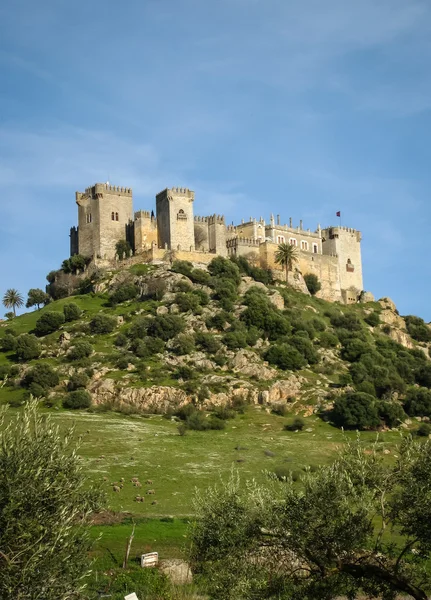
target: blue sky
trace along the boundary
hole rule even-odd
[[[305,228],[335,224],[335,212],[341,209],[343,224],[362,230],[364,286],[378,297],[391,296],[402,314],[416,314],[431,321],[429,249],[431,170],[431,2],[427,0],[300,0],[64,0],[16,0],[0,6],[0,258],[0,296],[11,286],[25,294],[32,287],[44,287],[46,274],[69,255],[69,227],[77,222],[74,193],[100,180],[134,188],[134,208],[153,208],[155,194],[165,187],[184,186],[196,190],[195,213],[224,212],[228,221],[280,213],[283,221],[303,219]]]

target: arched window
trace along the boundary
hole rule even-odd
[[[111,214],[111,218],[114,222],[115,218],[115,214],[113,211]]]
[[[289,244],[293,246],[297,246],[297,240],[294,238],[290,238],[289,240]]]
[[[118,212],[116,213],[115,214],[115,220],[118,221],[119,221],[119,216]]]
[[[179,220],[187,220],[187,216],[183,209],[181,209],[178,211],[177,218]]]
[[[318,246],[317,244],[313,244],[313,253],[317,254],[318,252]]]
[[[277,243],[282,244],[280,243],[285,243],[285,237],[283,236],[277,236]]]
[[[308,250],[308,242],[303,240],[301,242],[301,250],[309,251]]]

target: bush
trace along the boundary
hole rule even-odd
[[[218,256],[211,261],[208,266],[208,272],[214,277],[218,277],[222,278],[226,280],[231,280],[235,283],[235,287],[240,284],[241,279],[239,270],[238,266],[231,261],[222,257]]]
[[[16,338],[15,351],[17,356],[19,360],[28,361],[39,357],[41,352],[40,344],[35,336],[30,334],[23,334]]]
[[[75,342],[73,346],[70,349],[67,355],[67,358],[72,361],[76,361],[85,358],[89,357],[92,353],[93,349],[92,345],[88,342],[84,340],[80,340]]]
[[[126,347],[128,342],[127,336],[125,334],[121,333],[119,333],[116,337],[114,342],[115,346],[120,347]]]
[[[60,326],[64,324],[65,318],[63,313],[52,311],[48,311],[50,312],[46,312],[37,320],[35,328],[35,332],[37,336],[43,336],[51,333],[57,330]]]
[[[5,335],[1,338],[1,350],[4,352],[14,351],[16,349],[17,335],[13,330],[8,330],[10,331],[6,331]]]
[[[210,354],[215,354],[221,348],[219,340],[215,338],[213,334],[202,332],[196,332],[195,337],[196,345],[201,349],[206,352]]]
[[[184,332],[185,324],[182,318],[176,315],[157,315],[154,319],[149,322],[147,330],[148,335],[152,337],[158,337],[165,341],[166,341],[174,337],[178,334]]]
[[[171,269],[172,271],[183,275],[189,278],[193,270],[193,265],[191,262],[187,261],[175,260],[172,265]]]
[[[425,437],[429,437],[431,434],[431,425],[428,423],[421,423],[421,424],[415,433],[419,436]]]
[[[68,383],[67,388],[69,392],[77,390],[81,388],[85,389],[88,384],[89,380],[89,377],[84,373],[74,373],[71,377]]]
[[[90,329],[93,334],[104,334],[111,333],[115,328],[117,324],[117,320],[113,317],[107,315],[101,314],[97,314],[90,322]]]
[[[23,380],[23,386],[29,388],[31,384],[37,384],[45,390],[55,387],[59,382],[59,377],[56,371],[49,365],[45,363],[39,363],[29,370]]]
[[[431,390],[424,388],[409,388],[406,393],[406,397],[404,401],[404,411],[410,416],[421,416],[419,417],[427,416],[427,417],[431,416]]]
[[[200,305],[203,306],[207,306],[209,303],[209,297],[207,293],[203,290],[199,289],[195,289],[192,293],[197,297]]]
[[[362,355],[367,354],[373,351],[372,346],[368,343],[355,338],[353,338],[342,348],[341,355],[342,359],[347,361],[352,362],[359,360]]]
[[[211,329],[215,329],[219,331],[222,331],[227,321],[226,314],[224,311],[219,311],[221,312],[218,312],[214,315],[207,318],[206,322],[206,326]]]
[[[330,319],[331,323],[333,327],[338,328],[346,329],[350,331],[358,331],[363,327],[359,319],[355,314],[351,313],[343,314],[340,312],[338,313],[331,314]]]
[[[289,339],[289,344],[297,349],[300,353],[310,365],[317,364],[320,359],[319,354],[318,354],[310,340],[303,336],[298,334],[296,334]]]
[[[382,332],[387,335],[389,335],[391,331],[391,328],[389,324],[386,324],[382,326]]]
[[[160,338],[146,337],[142,340],[137,340],[133,343],[132,348],[135,355],[141,358],[148,358],[156,354],[164,352],[165,345],[164,341]]]
[[[219,300],[229,300],[233,303],[237,298],[237,287],[234,281],[225,278],[221,278],[214,281],[213,285],[215,292],[215,298]]]
[[[11,369],[10,365],[0,365],[0,381],[3,381],[10,376],[11,370]]]
[[[194,351],[195,347],[195,339],[189,335],[181,334],[176,337],[174,341],[173,348],[176,354],[181,355],[185,355],[189,354]]]
[[[412,316],[410,315],[405,317],[406,324],[408,333],[410,334],[412,338],[420,342],[431,342],[431,329],[425,324],[424,320],[418,317]]]
[[[373,429],[379,426],[380,422],[375,400],[371,395],[361,392],[352,392],[339,397],[335,400],[333,408],[331,412],[331,421],[338,427],[343,427],[346,429],[356,429],[360,430],[367,429]]]
[[[375,312],[372,312],[364,318],[365,322],[372,327],[377,327],[380,323],[380,319],[379,314]]]
[[[165,281],[161,279],[150,279],[146,285],[146,289],[144,297],[147,299],[151,299],[157,301],[161,301],[167,289],[167,285]]]
[[[63,310],[64,318],[66,322],[70,322],[79,319],[82,313],[82,312],[78,305],[74,303],[70,303],[63,306]]]
[[[308,290],[313,297],[321,288],[321,284],[316,275],[314,274],[309,273],[304,275],[304,280]]]
[[[89,408],[91,405],[91,396],[86,390],[79,389],[69,393],[63,400],[63,407],[70,409],[78,409]]]
[[[224,335],[222,340],[228,349],[233,350],[247,347],[247,331],[230,331]]]
[[[136,299],[139,293],[139,291],[136,285],[132,283],[125,283],[120,286],[110,295],[109,299],[109,303],[114,306],[123,302],[130,300]]]
[[[211,278],[210,274],[202,269],[194,269],[190,276],[191,279],[194,283],[207,286],[210,284]]]
[[[305,332],[307,333],[310,340],[314,339],[316,336],[316,332],[313,326],[311,321],[300,319],[296,319],[292,321],[292,327],[294,333]]]
[[[293,421],[292,423],[289,423],[284,426],[284,429],[288,431],[301,431],[305,428],[305,423],[303,419],[299,417],[296,417]]]
[[[178,306],[181,312],[195,311],[199,305],[199,299],[196,295],[191,292],[184,293],[182,292],[176,294],[175,298],[175,302]]]
[[[395,402],[382,401],[377,404],[377,408],[379,416],[384,422],[387,426],[391,428],[397,427],[406,419],[406,415],[401,405]]]
[[[339,341],[336,335],[330,332],[322,332],[319,338],[321,346],[325,348],[330,348],[335,347],[338,345]]]
[[[175,375],[178,379],[182,379],[186,381],[189,380],[193,379],[195,376],[195,371],[190,367],[186,365],[182,365],[177,368]]]
[[[302,368],[305,366],[306,362],[303,356],[299,353],[297,349],[287,344],[282,344],[278,345],[272,345],[267,351],[264,356],[265,360],[283,370],[297,370]]]

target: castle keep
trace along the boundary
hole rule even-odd
[[[209,263],[215,255],[226,256],[244,256],[255,265],[275,271],[277,278],[282,279],[284,274],[280,266],[274,261],[279,243],[293,244],[298,250],[298,259],[293,276],[298,282],[302,275],[310,273],[316,274],[322,285],[318,296],[330,301],[355,302],[363,289],[361,251],[361,232],[345,227],[329,227],[322,230],[319,225],[315,231],[304,229],[302,221],[295,227],[290,219],[289,224],[281,224],[279,216],[271,215],[268,223],[262,218],[251,218],[236,225],[227,225],[223,215],[194,216],[194,192],[185,188],[165,189],[156,195],[156,213],[144,210],[133,212],[132,189],[98,183],[82,192],[76,192],[76,202],[78,206],[78,227],[72,227],[70,231],[71,256],[78,253],[93,259],[97,264],[116,259],[116,243],[122,239],[129,242],[135,256],[140,257],[143,262],[163,261],[167,250],[174,251],[177,258],[197,263]]]

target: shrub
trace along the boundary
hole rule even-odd
[[[180,311],[182,312],[195,311],[199,305],[199,298],[194,294],[190,292],[185,293],[177,293],[175,297],[175,302],[178,306]]]
[[[10,365],[0,365],[0,381],[4,381],[6,378],[10,376],[11,369]]]
[[[193,265],[191,262],[187,261],[175,260],[172,265],[171,270],[175,272],[183,275],[187,277],[189,277],[191,274],[193,270]]]
[[[296,319],[292,321],[292,327],[294,333],[305,332],[307,333],[310,340],[314,339],[316,336],[316,332],[313,326],[311,321],[300,319]]]
[[[364,318],[365,322],[372,327],[377,327],[380,323],[380,319],[379,314],[375,312],[372,312]]]
[[[352,313],[348,313],[344,314],[340,313],[335,313],[330,316],[330,320],[333,327],[346,329],[350,331],[358,331],[363,327],[358,317]]]
[[[391,428],[398,427],[405,419],[406,415],[401,405],[395,402],[382,401],[377,404],[378,413],[380,418],[384,421],[387,426]]]
[[[194,378],[195,376],[195,371],[190,367],[186,365],[180,365],[177,369],[175,375],[178,379],[182,379],[186,381]]]
[[[167,289],[167,285],[165,281],[161,279],[157,279],[153,278],[147,282],[144,297],[147,299],[151,299],[157,301],[161,301]]]
[[[16,340],[15,351],[18,358],[20,360],[26,361],[40,357],[41,350],[40,345],[37,339],[34,335],[28,334],[21,334]]]
[[[278,345],[272,345],[267,351],[264,356],[267,361],[283,370],[298,370],[305,366],[306,362],[303,356],[299,353],[297,349],[287,344],[280,344]]]
[[[171,339],[184,330],[185,324],[182,318],[176,315],[157,315],[153,320],[149,322],[147,330],[148,335],[152,337],[158,337],[165,341]]]
[[[69,393],[63,400],[63,407],[70,409],[78,409],[89,408],[91,405],[91,396],[86,390],[79,389]]]
[[[70,322],[79,319],[82,313],[82,312],[78,305],[74,303],[70,303],[63,306],[63,310],[64,318],[66,322]]]
[[[107,315],[101,314],[97,314],[90,322],[90,329],[93,334],[104,334],[111,333],[115,328],[117,324],[117,320],[113,317]]]
[[[250,327],[247,332],[246,335],[246,341],[248,345],[252,347],[255,346],[258,341],[261,337],[261,332],[255,327]]]
[[[335,347],[338,345],[339,341],[336,335],[330,332],[322,332],[319,338],[321,346],[325,348],[330,348]]]
[[[206,326],[209,328],[213,328],[219,331],[223,330],[225,325],[227,321],[226,317],[226,313],[223,311],[219,311],[214,315],[207,318],[206,322]]]
[[[309,273],[304,275],[304,280],[308,290],[313,297],[321,288],[321,284],[316,275],[314,274]]]
[[[3,352],[7,352],[16,350],[17,334],[12,330],[8,330],[5,334],[1,339],[1,348]]]
[[[88,342],[84,340],[80,340],[75,342],[73,346],[70,349],[67,355],[67,358],[72,361],[76,361],[85,358],[89,357],[92,353],[93,349],[92,345]]]
[[[139,291],[136,285],[132,283],[125,283],[120,286],[110,295],[109,299],[109,303],[113,306],[126,301],[136,299],[139,293]]]
[[[350,340],[346,344],[342,349],[341,353],[341,357],[345,360],[350,362],[354,362],[358,360],[363,355],[372,352],[373,348],[366,342],[353,338],[355,339]]]
[[[224,335],[222,340],[228,349],[234,350],[235,349],[245,348],[247,345],[247,331],[230,331]]]
[[[130,328],[128,333],[131,339],[141,339],[147,335],[147,330],[151,320],[146,317],[138,317],[132,324]]]
[[[69,392],[77,390],[81,388],[85,389],[88,384],[89,380],[89,377],[84,373],[74,373],[71,377],[68,383],[67,388]]]
[[[301,431],[305,428],[305,423],[303,419],[299,417],[296,417],[293,421],[292,423],[289,423],[284,426],[284,429],[288,431]]]
[[[431,434],[431,425],[428,423],[421,423],[421,424],[415,433],[419,436],[425,437],[429,437]]]
[[[194,283],[204,285],[209,285],[211,280],[211,278],[210,274],[202,269],[194,269],[190,276],[191,279]]]
[[[185,355],[189,354],[194,351],[195,347],[195,339],[189,335],[181,334],[176,337],[174,341],[173,348],[176,354],[181,355]]]
[[[135,355],[141,358],[147,358],[156,354],[160,353],[164,351],[165,345],[164,341],[160,338],[156,338],[148,336],[141,340],[137,340],[133,343],[132,348]]]
[[[225,279],[233,280],[235,287],[241,282],[240,274],[238,266],[231,261],[222,257],[218,256],[211,261],[208,266],[208,272],[214,277],[221,277]]]
[[[404,409],[409,416],[431,416],[431,390],[421,387],[423,388],[410,388],[407,390],[406,397],[404,401]]]
[[[124,355],[119,355],[115,362],[115,366],[120,370],[125,370],[127,369],[130,362],[130,358],[134,358]]]
[[[389,324],[386,324],[382,326],[382,332],[387,335],[389,335],[391,331],[391,328]]]
[[[227,299],[233,302],[237,299],[237,287],[234,281],[225,278],[215,279],[213,286],[215,291],[215,298],[219,300]]]
[[[425,364],[420,366],[415,375],[416,382],[420,385],[431,389],[431,364]]]
[[[310,365],[319,363],[320,358],[318,354],[310,340],[300,335],[296,334],[289,339],[289,343],[299,351],[300,353]]]
[[[196,345],[204,351],[210,354],[214,354],[221,348],[219,340],[215,338],[213,334],[202,332],[196,332],[195,337]]]
[[[60,326],[64,324],[65,318],[63,313],[53,311],[49,311],[44,313],[36,322],[35,331],[36,335],[43,336],[51,333],[57,330]]]
[[[176,283],[175,287],[175,291],[180,292],[186,293],[192,291],[192,286],[190,282],[191,281],[181,280]]]
[[[182,436],[186,435],[187,431],[187,427],[185,423],[181,422],[177,427],[178,432],[180,436]]]
[[[316,331],[320,332],[324,332],[326,329],[326,325],[325,321],[317,317],[313,317],[310,321],[310,323],[314,329]]]
[[[377,428],[380,422],[375,400],[371,395],[361,392],[352,392],[339,397],[335,400],[333,408],[331,412],[331,419],[336,427],[343,427],[346,429],[356,429],[360,430]]]
[[[123,347],[127,346],[128,340],[125,334],[121,333],[119,333],[116,337],[114,342],[115,346],[119,347]]]
[[[55,387],[59,382],[59,377],[56,371],[49,365],[45,363],[39,363],[29,370],[25,376],[23,380],[23,385],[28,388],[29,388],[31,384],[37,384],[45,390]]]
[[[209,302],[209,297],[207,293],[203,290],[199,289],[195,289],[192,293],[197,297],[200,305],[203,306],[207,306]]]
[[[431,329],[425,324],[424,320],[418,317],[412,316],[410,315],[405,317],[405,320],[408,332],[411,336],[414,339],[421,342],[427,342],[431,341]]]

